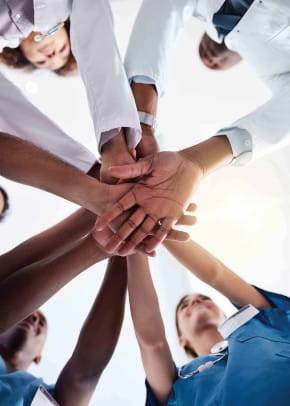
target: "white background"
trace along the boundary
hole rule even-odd
[[[274,291],[290,294],[289,281],[290,240],[288,231],[290,226],[289,199],[289,147],[242,168],[233,167],[224,169],[208,177],[202,184],[195,198],[199,208],[198,216],[199,222],[192,230],[192,237],[250,282]],[[192,19],[188,24],[179,40],[167,93],[160,105],[159,116],[159,136],[163,149],[175,150],[195,143],[212,135],[214,131],[253,109],[269,97],[268,92],[244,63],[227,72],[213,72],[202,66],[197,53],[197,45],[203,31],[203,24]],[[68,285],[42,307],[49,321],[49,336],[41,365],[30,369],[35,375],[42,376],[48,382],[54,382],[72,351],[81,325],[97,292],[105,267],[104,263],[93,267]],[[96,151],[96,147],[83,86],[78,77],[64,79],[47,72],[39,71],[29,74],[3,70],[26,93],[27,97],[65,129],[69,135]],[[9,216],[0,228],[1,252],[6,251],[25,239],[58,221],[74,210],[75,206],[59,198],[31,188],[13,183],[1,178],[1,185],[6,188],[10,196],[11,208]],[[92,405],[113,406],[138,406],[144,404],[144,377],[128,311],[119,343],[116,351],[97,388]],[[185,362],[186,358],[179,348],[174,327],[174,307],[181,295],[192,290],[209,293],[230,313],[233,309],[226,300],[202,284],[187,272],[161,248],[157,258],[151,262],[170,344],[177,364]],[[116,22],[116,34],[123,54],[132,24],[140,0],[120,0],[113,3]]]

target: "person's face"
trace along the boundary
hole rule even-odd
[[[207,296],[200,294],[192,294],[185,296],[179,305],[177,311],[177,321],[180,332],[180,340],[186,340],[192,343],[194,339],[198,339],[199,333],[205,330],[209,326],[218,328],[225,319],[225,316],[222,310]]]
[[[10,353],[14,354],[16,353],[20,354],[22,363],[28,367],[31,362],[39,363],[41,359],[41,355],[47,335],[47,322],[45,316],[40,311],[36,311],[26,318],[0,335],[0,344],[4,345],[8,349]]]
[[[20,47],[23,54],[28,61],[37,68],[40,68],[52,70],[57,70],[64,66],[67,62],[69,58],[70,52],[70,43],[68,35],[66,29],[63,27],[51,36],[44,39],[39,42],[35,42],[34,37],[41,34],[37,32],[33,32],[26,38],[21,42]]]
[[[228,50],[224,43],[221,44],[217,43],[205,34],[204,34],[200,42],[199,49],[199,54],[202,61],[208,68],[215,70],[225,70],[230,68],[237,64],[241,59],[240,55],[238,53]]]

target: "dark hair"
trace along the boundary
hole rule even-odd
[[[175,314],[175,323],[178,336],[179,338],[181,335],[181,333],[180,328],[178,322],[178,311],[180,306],[184,300],[188,295],[184,295],[179,301],[176,307]],[[183,347],[187,355],[192,358],[197,358],[198,356],[198,355],[194,349],[195,348],[193,348],[189,346],[185,346]]]
[[[9,208],[9,198],[7,193],[0,185],[0,194],[1,192],[4,198],[4,206],[2,212],[0,214],[0,222],[4,219],[6,211],[7,212]]]
[[[19,45],[17,48],[13,48],[5,47],[0,55],[0,61],[6,65],[10,67],[17,68],[31,68],[35,69],[35,66],[28,61],[22,52]],[[73,55],[71,49],[68,60],[63,67],[53,71],[59,75],[64,76],[77,70],[77,63]],[[70,28],[70,22],[71,21],[67,20],[64,25],[65,28],[69,36]]]

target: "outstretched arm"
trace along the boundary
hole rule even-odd
[[[169,242],[171,241],[164,242],[164,245],[176,259],[198,278],[214,288],[224,295],[233,303],[240,306],[251,304],[258,308],[272,307],[271,305],[264,296],[259,293],[258,290],[249,284],[228,268],[221,262],[198,244],[191,240],[184,243]]]
[[[128,184],[116,185],[106,185],[64,162],[50,153],[39,148],[27,141],[22,140],[16,137],[0,132],[0,174],[8,179],[38,188],[57,195],[84,207],[98,215],[109,205],[117,200],[133,186]]]
[[[0,284],[1,309],[0,316],[0,333],[26,317],[32,312],[44,303],[60,289],[76,276],[89,267],[107,257],[104,251],[100,250],[90,233],[88,236],[76,243],[77,244],[61,255],[47,261],[37,262],[18,270],[4,280]]]
[[[172,386],[174,378],[174,365],[169,347],[166,339],[164,327],[159,307],[158,299],[152,281],[149,268],[148,259],[140,254],[136,254],[128,257],[128,286],[130,306],[135,331],[141,354],[143,364],[149,384],[158,400],[163,403],[168,399]]]
[[[57,401],[63,406],[75,404],[79,406],[83,406],[88,405],[100,377],[103,371],[109,362],[118,341],[124,313],[125,295],[127,284],[126,259],[119,257],[114,257],[109,260],[107,271],[104,280],[97,297],[89,314],[83,326],[75,349],[72,356],[61,373],[57,381],[55,389],[55,396]]]
[[[8,252],[0,256],[0,282],[15,272],[31,264],[61,255],[75,244],[82,238],[89,233],[95,223],[96,217],[94,214],[84,209],[80,209],[57,224],[25,241]]]

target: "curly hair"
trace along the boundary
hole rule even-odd
[[[23,54],[19,46],[16,48],[11,48],[5,47],[0,55],[0,62],[1,62],[10,67],[18,69],[21,68],[31,68],[36,69],[34,65],[30,63]],[[77,64],[76,60],[71,51],[70,52],[69,57],[67,61],[63,67],[53,71],[59,75],[65,76],[77,70]],[[69,35],[70,26],[70,22],[68,19],[65,23],[65,27]]]

